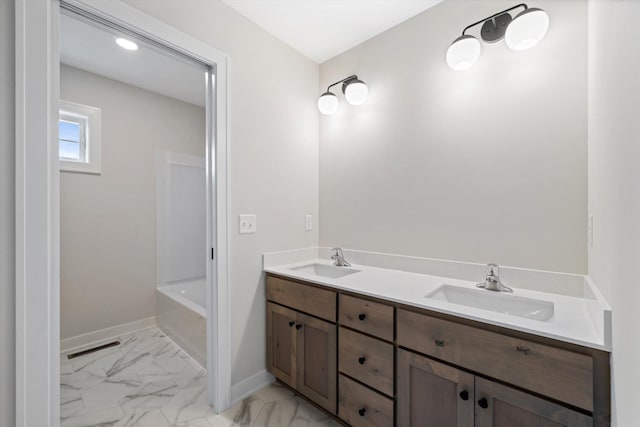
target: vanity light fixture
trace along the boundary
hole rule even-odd
[[[137,51],[139,48],[138,44],[128,39],[119,37],[115,39],[116,44],[126,50],[133,51]]]
[[[457,72],[470,68],[479,58],[481,51],[481,44],[477,37],[466,35],[466,31],[475,26],[482,24],[480,35],[483,41],[487,43],[496,43],[504,38],[507,46],[516,51],[526,50],[535,46],[545,37],[549,27],[549,18],[546,12],[538,8],[529,8],[526,4],[522,3],[497,13],[474,23],[464,28],[461,36],[454,40],[447,50],[446,59],[448,65]],[[509,12],[520,8],[525,9],[513,17]]]
[[[326,91],[319,97],[317,105],[320,112],[325,115],[331,115],[335,113],[339,106],[339,101],[337,96],[330,91],[331,87],[342,83],[342,91],[347,102],[352,105],[360,105],[364,103],[368,95],[368,86],[355,75],[351,75],[328,86]]]

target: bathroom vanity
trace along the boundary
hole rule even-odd
[[[295,269],[267,269],[267,345],[268,369],[277,379],[347,424],[355,427],[366,426],[482,426],[610,426],[610,377],[609,352],[594,345],[583,345],[530,332],[450,314],[423,304],[407,304],[381,294],[378,298],[372,289],[360,293],[352,286],[341,285],[341,277],[332,277],[330,265],[320,280],[306,280],[311,276],[303,271],[297,277]]]

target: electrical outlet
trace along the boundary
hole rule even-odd
[[[312,215],[305,215],[305,231],[311,231],[313,228],[313,224]]]
[[[239,234],[247,234],[256,233],[256,214],[244,214],[239,216]]]

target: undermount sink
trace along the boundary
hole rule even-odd
[[[443,285],[424,297],[434,300],[446,301],[451,303],[524,318],[541,321],[547,321],[553,317],[554,311],[554,305],[552,302],[517,296],[505,293],[482,290],[470,289],[462,287],[450,285]]]
[[[329,278],[338,278],[346,276],[352,274],[357,273],[361,270],[357,270],[346,267],[341,267],[323,264],[314,263],[302,266],[296,267],[289,269],[300,273],[304,273]]]

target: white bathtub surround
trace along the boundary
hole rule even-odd
[[[119,427],[208,427],[240,425],[269,426],[288,426],[293,425],[327,427],[338,426],[321,412],[294,396],[290,391],[277,385],[268,387],[243,400],[223,414],[216,415],[206,401],[206,371],[158,330],[155,328],[120,337],[121,345],[77,358],[70,361],[62,356],[61,371],[61,427],[82,427],[98,425],[111,425]]]
[[[345,250],[344,255],[358,273],[332,279],[290,269],[299,266],[312,263],[332,265],[330,248],[317,248],[318,257],[301,260],[298,251],[291,251],[293,262],[274,266],[273,261],[283,262],[284,253],[264,254],[264,270],[272,273],[396,302],[449,314],[598,349],[611,351],[611,310],[586,276],[502,267],[500,271],[503,283],[515,290],[514,295],[554,302],[554,316],[548,321],[533,320],[427,298],[425,296],[444,284],[454,285],[476,290],[476,284],[485,278],[485,265]],[[310,254],[309,249],[302,249],[304,254]]]
[[[206,279],[199,279],[157,288],[156,296],[157,326],[191,356],[201,364],[206,365],[207,346],[206,329]]]

